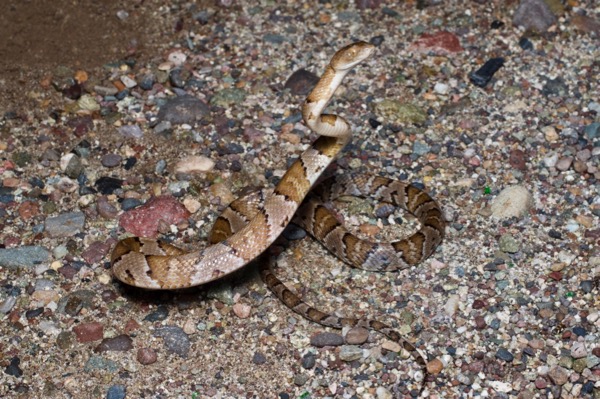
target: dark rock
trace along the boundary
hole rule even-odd
[[[41,308],[38,308],[26,311],[25,316],[27,319],[31,319],[35,318],[40,315],[44,312],[44,308],[43,307],[39,307]]]
[[[14,356],[11,360],[9,365],[5,368],[4,372],[9,375],[19,378],[23,375],[23,372],[19,366],[20,364],[20,358],[16,356]]]
[[[299,69],[292,74],[285,83],[284,88],[289,90],[294,95],[306,96],[314,87],[319,80],[319,77],[313,73],[308,71],[304,69]]]
[[[111,338],[107,338],[102,340],[102,342],[93,350],[97,353],[101,353],[109,351],[130,351],[133,347],[133,342],[130,336],[124,334]]]
[[[167,306],[163,305],[159,305],[156,310],[146,316],[143,320],[152,322],[165,320],[168,316],[169,314],[169,310]]]
[[[504,62],[504,58],[499,57],[497,58],[493,58],[489,60],[481,67],[476,71],[471,73],[469,76],[470,81],[475,85],[482,88],[486,86],[492,78],[495,73],[503,66]]]
[[[508,362],[512,362],[514,358],[514,357],[508,350],[504,348],[500,348],[496,353],[496,357],[504,361]]]
[[[520,47],[524,50],[526,50],[530,51],[534,50],[534,46],[532,42],[527,38],[525,37],[521,37],[518,43]]]
[[[267,360],[265,356],[265,355],[260,352],[255,352],[253,356],[252,362],[255,364],[262,365],[260,364],[265,364]]]
[[[121,188],[123,184],[123,180],[111,177],[101,177],[95,182],[95,186],[99,192],[105,195],[112,194],[117,190]]]
[[[311,369],[315,366],[316,362],[316,356],[312,353],[307,353],[303,356],[302,361],[302,367],[305,369]]]

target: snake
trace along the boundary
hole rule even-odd
[[[339,317],[321,311],[304,302],[275,275],[273,262],[267,251],[290,223],[294,223],[321,242],[332,254],[351,266],[372,271],[386,272],[400,270],[420,264],[433,253],[443,240],[445,228],[445,220],[441,209],[434,199],[419,187],[382,176],[355,173],[341,174],[319,181],[323,173],[351,139],[351,125],[340,115],[323,113],[347,73],[374,53],[375,45],[360,40],[344,47],[334,54],[321,77],[302,105],[302,116],[306,125],[319,136],[292,164],[274,188],[251,192],[232,202],[216,220],[208,238],[208,245],[201,249],[186,251],[168,243],[151,238],[131,237],[120,240],[112,251],[111,260],[113,276],[127,285],[153,290],[168,290],[195,287],[221,278],[258,259],[261,277],[269,289],[290,309],[309,320],[331,328],[362,327],[381,333],[407,350],[423,370],[423,379],[427,377],[426,358],[415,347],[391,327],[376,320]],[[361,197],[403,209],[414,215],[420,224],[418,231],[405,238],[387,243],[361,239],[347,229],[328,204],[340,197],[347,195]]]

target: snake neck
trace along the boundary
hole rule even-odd
[[[317,133],[325,136],[338,137],[350,134],[350,125],[340,116],[325,114],[323,112],[331,100],[336,90],[339,86],[349,70],[336,70],[329,64],[326,68],[322,77],[305,101],[302,108],[302,112],[303,118],[307,126]]]

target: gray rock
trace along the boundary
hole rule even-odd
[[[123,135],[123,136],[127,138],[131,138],[135,139],[143,137],[143,132],[139,126],[137,125],[125,125],[118,128],[119,133]]]
[[[172,124],[191,124],[200,119],[209,113],[209,107],[202,101],[190,95],[183,95],[185,96],[176,97],[169,100],[160,108],[157,116],[158,120],[162,122],[164,121],[169,122]]]
[[[339,355],[340,359],[348,362],[360,359],[362,356],[363,351],[360,347],[353,345],[345,345],[341,347]]]
[[[187,335],[183,330],[183,329],[177,326],[166,326],[158,328],[154,333],[154,336],[161,337],[164,339],[163,344],[167,352],[176,354],[184,358],[188,356],[191,344]]]
[[[45,248],[38,246],[24,246],[16,248],[4,248],[0,249],[0,266],[11,268],[28,268],[50,261],[50,252]]]
[[[69,237],[78,233],[83,229],[85,222],[85,215],[81,212],[69,212],[71,213],[66,213],[53,217],[47,218],[45,222],[45,229],[49,236],[53,238],[60,237]]]
[[[513,23],[516,25],[522,26],[526,29],[533,29],[543,33],[558,20],[557,19],[548,6],[543,0],[522,0],[514,14]]]
[[[12,296],[8,296],[4,301],[0,303],[0,314],[6,314],[10,312],[12,310],[16,303],[17,299],[17,297]]]

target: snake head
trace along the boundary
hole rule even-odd
[[[334,70],[339,71],[347,71],[366,59],[375,51],[375,45],[362,41],[346,46],[335,53],[330,63]]]

